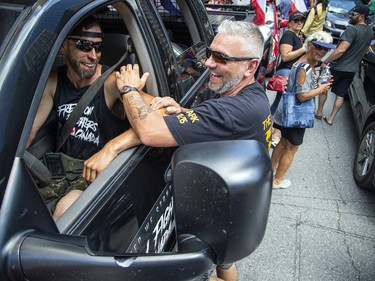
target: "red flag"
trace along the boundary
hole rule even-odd
[[[253,23],[256,25],[261,25],[265,24],[266,3],[266,0],[251,0],[251,6],[254,6],[255,8],[255,16],[253,19]]]
[[[295,5],[293,1],[291,0],[290,0],[291,4],[291,8],[289,14],[297,10],[298,10]]]
[[[304,12],[308,10],[308,8],[307,4],[305,0],[291,0],[291,11],[289,12],[292,12],[296,10],[301,11],[299,12]]]

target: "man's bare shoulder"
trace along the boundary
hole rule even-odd
[[[54,97],[56,91],[58,78],[58,72],[57,70],[53,70],[50,74],[47,81],[44,93],[44,95],[49,95],[53,97]]]

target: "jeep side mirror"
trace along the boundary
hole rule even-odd
[[[172,161],[173,183],[177,232],[179,236],[189,234],[196,237],[212,248],[216,256],[215,264],[219,264],[235,262],[251,254],[259,245],[264,236],[269,212],[272,187],[272,168],[268,151],[262,144],[253,140],[244,140],[240,141],[225,141],[194,144],[181,147],[175,152]]]

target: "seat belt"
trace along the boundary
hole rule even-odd
[[[126,51],[116,64],[114,65],[106,71],[97,79],[95,81],[86,91],[80,99],[73,111],[63,126],[57,147],[56,152],[58,152],[67,139],[72,129],[76,123],[82,115],[85,109],[96,95],[100,88],[108,77],[118,66],[127,56],[128,50]]]

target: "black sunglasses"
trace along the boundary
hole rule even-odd
[[[225,64],[229,61],[243,61],[256,59],[258,58],[252,57],[242,57],[228,56],[219,52],[215,51],[213,51],[208,47],[206,47],[206,57],[207,59],[211,57],[211,55],[215,62]]]
[[[321,50],[323,50],[327,52],[329,51],[329,48],[324,47],[313,43],[313,45],[314,45],[316,49],[320,51]]]
[[[358,16],[359,14],[354,12],[350,12],[349,15],[351,17]]]
[[[73,38],[67,38],[70,40],[74,41],[75,43],[76,48],[84,52],[91,52],[94,47],[96,52],[101,52],[102,48],[103,42],[95,42],[88,40],[79,39]]]
[[[305,21],[305,19],[301,18],[296,19],[292,20],[296,23],[301,22],[299,23],[304,23]]]

